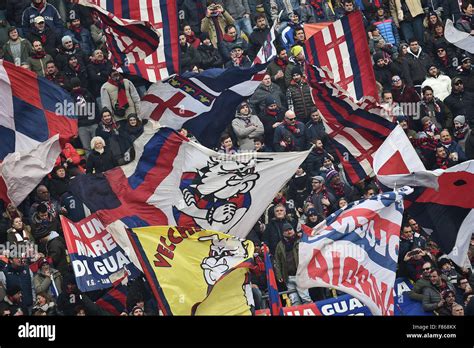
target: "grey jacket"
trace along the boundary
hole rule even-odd
[[[434,286],[431,283],[423,289],[423,301],[422,299],[423,309],[427,312],[431,312],[439,309],[438,304],[442,299],[440,291]],[[445,281],[449,289],[456,293],[454,286],[448,281],[446,277],[442,275],[441,278],[444,282]]]
[[[259,118],[255,115],[244,116],[237,112],[236,116],[232,122],[232,126],[235,133],[238,139],[239,149],[246,151],[250,151],[254,150],[254,139],[257,137],[263,136],[264,132],[264,128],[262,123]],[[247,126],[246,119],[249,119],[249,123],[253,126]]]
[[[235,19],[241,19],[246,14],[251,14],[251,11],[248,2],[248,0],[225,0],[223,1],[224,9]]]

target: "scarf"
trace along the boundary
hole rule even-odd
[[[440,140],[441,144],[447,149],[452,143],[452,140],[448,141],[444,141]]]
[[[336,184],[333,180],[330,184],[330,186],[333,190],[337,197],[338,198],[344,197],[344,185],[341,181],[339,184]]]
[[[201,41],[197,38],[196,37],[194,32],[191,32],[191,35],[185,35],[187,43],[191,44],[194,48],[197,48],[199,45]]]
[[[79,42],[81,42],[82,41],[81,36],[82,29],[81,26],[77,26],[79,27],[72,27],[70,28],[74,35],[75,39]]]
[[[118,126],[114,119],[112,118],[110,122],[111,123],[105,123],[102,119],[102,127],[105,132],[110,132],[118,130]]]
[[[448,159],[447,157],[443,159],[443,158],[436,157],[436,162],[437,168],[443,169],[447,169],[448,167]]]
[[[245,126],[248,127],[250,126],[251,122],[250,117],[251,119],[251,115],[250,114],[246,116],[239,113],[238,115],[237,113],[237,118],[244,121],[245,122]]]
[[[278,109],[272,110],[268,107],[266,109],[266,115],[270,116],[274,118],[276,117],[278,113]]]
[[[110,78],[108,80],[109,83],[118,88],[118,104],[119,108],[127,108],[128,106],[128,101],[125,89],[124,82],[123,78],[121,77],[119,81],[116,81]]]
[[[43,50],[39,52],[35,52],[33,56],[32,57],[32,58],[37,59],[42,59],[46,56],[46,52]]]
[[[273,200],[274,205],[281,204],[286,205],[286,198],[283,196],[280,198],[275,197]]]
[[[81,69],[81,65],[79,63],[75,66],[77,67],[72,67],[71,65],[71,69],[78,74],[79,73]]]
[[[47,39],[47,35],[44,33],[37,33],[40,34],[40,40],[43,46],[46,43]]]
[[[454,135],[455,139],[459,141],[464,139],[469,129],[469,127],[467,123],[465,123],[462,128],[456,129],[455,127],[454,130]]]
[[[224,34],[223,37],[223,41],[231,43],[234,42],[234,38],[231,36],[227,34]]]
[[[313,7],[317,16],[317,17],[321,18],[324,17],[324,14],[322,6],[322,0],[310,0],[310,3]]]
[[[293,249],[296,239],[296,233],[291,239],[283,238],[282,237],[282,242],[284,245],[286,253],[287,252],[291,251]]]
[[[45,3],[44,1],[38,4],[33,3],[33,5],[40,13],[41,11],[45,6]]]
[[[441,63],[446,67],[449,64],[448,57],[446,54],[444,57],[440,58]]]
[[[328,216],[330,211],[329,212],[329,207],[321,203],[321,204],[325,218],[326,217]],[[324,198],[328,200],[329,202],[329,197],[326,190],[325,186],[323,186],[321,192],[323,196],[322,198]]]
[[[299,128],[296,127],[297,123],[296,121],[295,125],[290,125],[286,119],[284,121],[284,125],[286,129],[287,129],[293,134],[299,134],[300,132]]]
[[[275,58],[275,63],[281,68],[284,73],[288,64],[288,60],[284,60],[278,57]]]

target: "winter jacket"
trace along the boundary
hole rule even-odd
[[[272,219],[267,225],[265,231],[263,232],[263,236],[264,242],[268,247],[271,254],[275,255],[276,248],[279,242],[281,241],[283,232],[282,228],[284,223],[290,223],[296,231],[297,220],[282,219],[284,220]]]
[[[461,30],[459,31],[470,33],[471,31],[471,17],[466,15],[462,15],[461,18],[458,19],[455,24],[456,29]]]
[[[180,70],[182,73],[187,71],[191,71],[195,65],[199,65],[200,61],[199,56],[195,48],[190,45],[191,44],[186,43],[184,47],[180,45],[179,47],[180,51]]]
[[[247,54],[252,61],[257,55],[260,49],[267,39],[268,36],[271,29],[267,27],[263,29],[263,30],[256,27],[254,27],[252,32],[250,35],[249,39],[249,43],[250,47]]]
[[[264,127],[264,140],[266,147],[271,148],[273,147],[274,134],[276,128],[273,128],[273,125],[278,122],[282,122],[284,118],[284,115],[286,111],[285,109],[281,109],[277,110],[276,116],[268,115],[266,108],[259,116],[260,119]]]
[[[52,267],[59,271],[63,277],[68,274],[69,270],[69,266],[67,261],[66,246],[65,242],[56,231],[52,231],[48,237],[47,241],[40,246],[40,250],[47,256],[52,257]]]
[[[129,106],[126,110],[124,117],[119,117],[114,114],[114,118],[116,121],[125,120],[130,114],[134,113],[138,115],[140,112],[140,97],[135,87],[131,81],[127,79],[123,79],[123,81]],[[115,86],[108,82],[101,86],[101,97],[102,107],[107,107],[108,109],[113,111],[118,101],[118,87]]]
[[[289,86],[287,90],[287,94],[288,108],[294,111],[298,120],[304,123],[308,122],[311,112],[314,107],[313,99],[312,98],[310,88],[307,82],[302,79],[299,83],[293,80],[291,81]]]
[[[406,19],[403,12],[402,5],[402,0],[389,0],[389,3],[391,15],[397,27],[401,24],[399,23]],[[405,0],[409,11],[413,19],[414,18],[425,13],[424,12],[420,0]]]
[[[423,301],[423,289],[431,284],[429,279],[419,278],[415,283],[412,289],[410,290],[409,295],[410,299],[421,302]]]
[[[24,10],[22,16],[22,20],[21,25],[24,31],[24,34],[27,35],[30,31],[33,25],[34,18],[40,16],[44,17],[46,25],[47,25],[56,32],[58,36],[62,37],[62,35],[65,30],[64,24],[58,11],[52,4],[45,3],[45,5],[40,11],[32,4]]]
[[[45,30],[40,33],[34,26],[31,30],[26,38],[27,38],[32,45],[34,41],[40,41],[45,52],[54,57],[57,53],[58,37],[55,31],[49,27],[45,26]]]
[[[62,71],[68,64],[69,55],[70,56],[74,54],[77,58],[80,65],[86,67],[89,61],[89,60],[88,56],[79,48],[74,48],[71,50],[67,50],[63,48],[60,48],[54,60],[58,69],[58,70]]]
[[[125,164],[124,157],[125,153],[131,148],[133,142],[132,140],[126,131],[125,127],[121,127],[117,129],[110,130],[106,127],[100,122],[96,131],[96,135],[102,137],[105,141],[107,149],[111,152],[115,162],[119,165]]]
[[[198,59],[199,63],[199,67],[205,70],[212,68],[222,68],[223,64],[223,60],[218,50],[212,45],[207,46],[202,43],[197,49]]]
[[[246,52],[247,52],[249,47],[247,41],[246,41],[241,38],[237,36],[236,37],[234,41],[229,41],[223,40],[219,42],[218,43],[218,47],[219,53],[220,53],[224,63],[225,63],[231,60],[231,50],[233,49],[234,45],[240,45],[245,53]]]
[[[442,101],[451,93],[452,86],[450,77],[440,74],[436,77],[427,77],[423,82],[421,86],[422,88],[426,86],[430,86],[433,90],[434,96]]]
[[[392,84],[391,81],[393,74],[389,66],[380,67],[376,64],[374,64],[373,67],[374,72],[376,81],[383,85],[382,86],[385,90],[389,90],[390,89]]]
[[[280,88],[277,84],[273,83],[269,87],[262,84],[259,85],[252,96],[249,100],[249,104],[251,105],[253,110],[259,115],[265,110],[265,99],[270,95],[276,99],[277,104],[280,108],[282,107],[286,108],[287,104],[285,97],[282,92]]]
[[[20,38],[21,43],[20,44],[20,64],[24,62],[27,62],[28,58],[32,55],[33,51],[31,43],[27,40],[22,38]],[[15,64],[14,58],[13,55],[11,48],[11,41],[7,41],[3,47],[4,55],[4,60],[8,61],[14,64]]]
[[[110,151],[105,149],[102,155],[95,150],[91,151],[87,159],[86,166],[86,173],[92,174],[93,173],[97,174],[104,172],[117,166],[117,164]]]
[[[284,74],[286,70],[287,65],[283,66],[283,67],[277,64],[275,59],[270,62],[270,63],[267,67],[266,73],[270,75],[273,83],[277,84],[280,88],[282,92],[282,93],[286,94],[286,89],[287,87],[285,83],[285,76],[282,77],[278,79],[275,79],[275,75],[281,70]]]
[[[89,83],[88,89],[92,94],[95,98],[100,97],[100,93],[101,87],[107,81],[112,70],[112,65],[110,61],[104,59],[104,62],[100,64],[96,64],[92,62],[87,65],[87,72]]]
[[[30,226],[24,224],[23,229],[21,230],[17,230],[12,227],[7,230],[7,239],[11,244],[22,243],[29,241],[34,242],[34,240],[33,235],[32,235]]]
[[[383,19],[379,19],[375,20],[372,24],[375,25],[386,42],[398,47],[400,40],[397,27],[396,27],[395,23],[392,18],[387,18]]]
[[[7,19],[11,26],[21,27],[22,25],[22,18],[24,10],[31,5],[31,0],[8,0],[7,5]]]
[[[218,39],[218,35],[217,30],[213,21],[212,18],[204,17],[201,22],[201,32],[205,32],[209,34],[210,39],[213,45],[217,48],[219,40]],[[223,34],[225,33],[224,29],[226,25],[230,24],[234,24],[234,20],[230,14],[226,10],[224,13],[217,15],[217,19],[220,30]]]
[[[298,65],[303,73],[304,74],[305,69],[304,62],[302,63],[297,62],[294,57],[290,57],[289,60],[289,62],[286,68],[285,73],[285,84],[288,88],[292,80],[292,75],[291,73],[293,68]]]
[[[308,197],[308,199],[314,206],[317,215],[326,216],[324,212],[323,205],[321,201],[323,197],[323,190],[325,190],[326,194],[327,197],[330,203],[330,204],[329,208],[328,206],[329,214],[337,210],[337,202],[335,197],[332,193],[327,191],[327,189],[323,188],[324,189],[317,193],[313,191],[312,191]]]
[[[295,126],[299,131],[299,133],[294,134],[287,128],[285,124],[282,124],[277,127],[274,134],[273,144],[274,150],[278,152],[299,151],[303,151],[307,148],[306,144],[305,131],[305,127],[303,123],[296,121]],[[288,146],[283,146],[279,143],[284,140]]]
[[[466,140],[465,145],[465,151],[466,157],[469,161],[470,160],[474,159],[474,132],[471,130],[469,135]]]
[[[406,85],[410,86],[419,85],[424,81],[428,68],[433,62],[429,55],[423,51],[421,47],[416,55],[411,52],[410,47],[408,50],[407,56],[404,67],[403,76]]]
[[[70,84],[70,80],[75,77],[79,78],[80,82],[80,86],[85,89],[87,89],[89,84],[87,72],[85,65],[80,65],[79,69],[78,71],[74,70],[68,63],[62,70],[66,79],[67,79],[68,83],[68,85]]]
[[[474,72],[471,68],[471,70],[461,70],[457,72],[457,77],[459,77],[462,79],[464,86],[464,90],[471,93],[474,93]]]
[[[237,137],[238,141],[239,149],[245,151],[253,151],[255,148],[254,143],[254,139],[263,135],[264,133],[264,128],[262,123],[259,118],[255,115],[251,115],[245,116],[237,112],[235,117],[232,123],[232,127]],[[253,124],[251,126],[247,126],[247,121],[245,120],[249,120],[249,124]]]
[[[50,181],[50,193],[52,198],[59,199],[66,191],[67,193],[68,189],[70,178],[67,176],[63,178],[59,178],[55,173],[52,174],[52,178]]]
[[[431,283],[423,288],[423,301],[422,299],[423,309],[427,312],[431,312],[439,310],[438,303],[442,300],[441,293],[439,288],[435,286]],[[447,288],[455,293],[455,289],[453,285],[442,275],[441,276],[442,281],[446,283]]]
[[[461,6],[460,5],[458,0],[444,0],[442,3],[442,8],[443,6],[444,13],[443,13],[445,17],[450,19],[455,23],[461,18],[462,14]]]
[[[85,54],[90,55],[91,55],[95,47],[93,43],[92,37],[90,31],[85,28],[81,28],[80,32],[78,32],[78,33],[74,31],[68,30],[63,34],[63,36],[68,35],[76,41],[79,45],[81,49]]]
[[[320,139],[324,141],[327,137],[327,136],[324,125],[322,121],[318,122],[314,122],[311,120],[305,124],[306,129],[305,134],[306,132],[306,137],[309,142],[314,139]]]
[[[244,68],[248,68],[252,66],[252,62],[247,55],[243,55],[239,65],[237,65],[231,60],[227,62],[224,66],[225,68],[229,68],[237,66],[237,67]]]
[[[61,273],[57,270],[50,267],[50,276],[44,274],[42,270],[43,269],[39,269],[37,273],[34,275],[33,280],[34,288],[36,293],[45,292],[51,296],[54,294],[53,289],[54,289],[52,283],[54,281],[55,290],[59,296],[62,291],[62,277]]]
[[[46,73],[46,66],[47,62],[51,61],[54,59],[48,54],[46,54],[45,57],[41,58],[37,58],[29,57],[26,62],[29,64],[31,71],[35,72],[38,76],[44,77]]]
[[[225,10],[229,12],[233,19],[239,19],[243,18],[244,14],[245,14],[251,15],[251,11],[249,5],[248,0],[223,0],[223,6]]]
[[[5,276],[6,280],[6,284],[7,288],[15,286],[19,286],[21,288],[23,297],[22,302],[24,308],[28,307],[33,305],[35,294],[33,283],[32,281],[33,275],[32,271],[26,266],[22,266],[18,268],[13,267],[10,263],[3,272]]]
[[[449,96],[445,98],[444,103],[449,109],[454,117],[458,115],[466,115],[466,120],[471,126],[474,121],[474,94],[466,91],[459,93],[455,93],[454,89]]]
[[[287,281],[289,276],[288,272],[287,259],[287,253],[283,241],[280,241],[277,246],[275,252],[274,264],[276,280],[281,279],[285,282]],[[293,255],[293,259],[295,262],[295,268],[299,267],[298,266],[299,260],[299,255],[298,251],[299,245],[299,240],[296,240],[291,251]]]

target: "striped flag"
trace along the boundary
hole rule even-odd
[[[98,300],[96,302],[97,305],[110,313],[118,316],[122,313],[127,311],[126,302],[128,292],[128,288],[119,281],[117,281],[111,289],[103,296]]]
[[[323,115],[323,120],[326,131],[345,170],[349,181],[354,184],[368,177],[374,177],[374,172],[372,166],[374,154],[395,127],[393,123],[383,117],[383,109],[370,102],[366,97],[356,103],[346,91],[332,81],[332,76],[330,72],[321,70],[314,66],[307,65],[307,71],[308,81],[313,90],[313,99]],[[323,79],[323,75],[329,78]]]
[[[333,75],[334,81],[343,89],[355,100],[359,100],[365,96],[370,96],[378,100],[378,94],[377,87],[367,40],[361,12],[357,11],[344,17],[319,31],[307,40],[305,44],[305,54],[310,64],[322,68],[326,67]]]
[[[276,281],[275,275],[268,247],[265,244],[263,247],[265,268],[267,281],[269,300],[270,308],[270,312],[272,316],[282,316],[284,315],[282,306],[278,291],[278,287]]]
[[[160,39],[160,43],[154,52],[138,62],[124,65],[121,67],[122,72],[139,76],[151,82],[157,82],[179,72],[178,28],[177,1],[155,0],[80,0],[80,4],[87,3],[98,6],[104,10],[122,19],[127,19],[138,21],[149,22],[153,28],[157,31]]]

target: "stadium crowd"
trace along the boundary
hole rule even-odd
[[[253,95],[235,110],[235,118],[224,133],[215,135],[221,144],[216,150],[227,153],[239,151],[276,152],[299,151],[314,148],[286,186],[278,194],[247,237],[255,243],[259,254],[262,241],[268,246],[273,258],[279,290],[288,294],[286,305],[296,305],[341,295],[334,289],[315,288],[304,291],[296,286],[295,278],[298,262],[298,243],[303,225],[314,227],[330,214],[356,200],[372,197],[382,191],[372,177],[350,186],[325,129],[321,113],[313,102],[305,74],[304,25],[334,21],[354,11],[362,11],[382,105],[387,111],[387,117],[402,126],[427,169],[445,169],[474,157],[474,73],[471,55],[449,43],[444,36],[445,20],[452,19],[457,29],[473,34],[473,7],[471,2],[454,0],[333,0],[180,0],[178,4],[180,25],[179,42],[181,72],[227,67],[249,67],[266,38],[273,23],[277,20],[277,56],[267,68],[267,74]],[[58,85],[71,94],[78,110],[79,136],[64,145],[54,169],[20,206],[1,206],[0,244],[10,243],[24,248],[25,253],[18,255],[3,253],[0,262],[0,315],[112,315],[94,303],[105,291],[81,293],[76,285],[59,220],[60,213],[77,222],[85,217],[84,207],[67,189],[70,178],[87,173],[100,173],[129,162],[133,156],[130,149],[134,140],[142,134],[146,120],[140,118],[140,101],[150,84],[135,76],[125,76],[114,68],[109,60],[101,21],[87,8],[62,0],[0,0],[0,58],[32,71]],[[409,297],[421,302],[425,311],[440,315],[474,315],[474,278],[470,267],[460,268],[445,256],[424,228],[407,215],[400,234],[399,265],[397,275],[409,278],[415,285]],[[123,315],[157,315],[157,306],[143,276],[128,283],[127,309]],[[253,272],[251,277],[256,309],[266,308],[267,285],[264,273]],[[470,240],[469,259],[473,264],[474,240]],[[193,138],[186,129],[180,129],[181,134]]]

